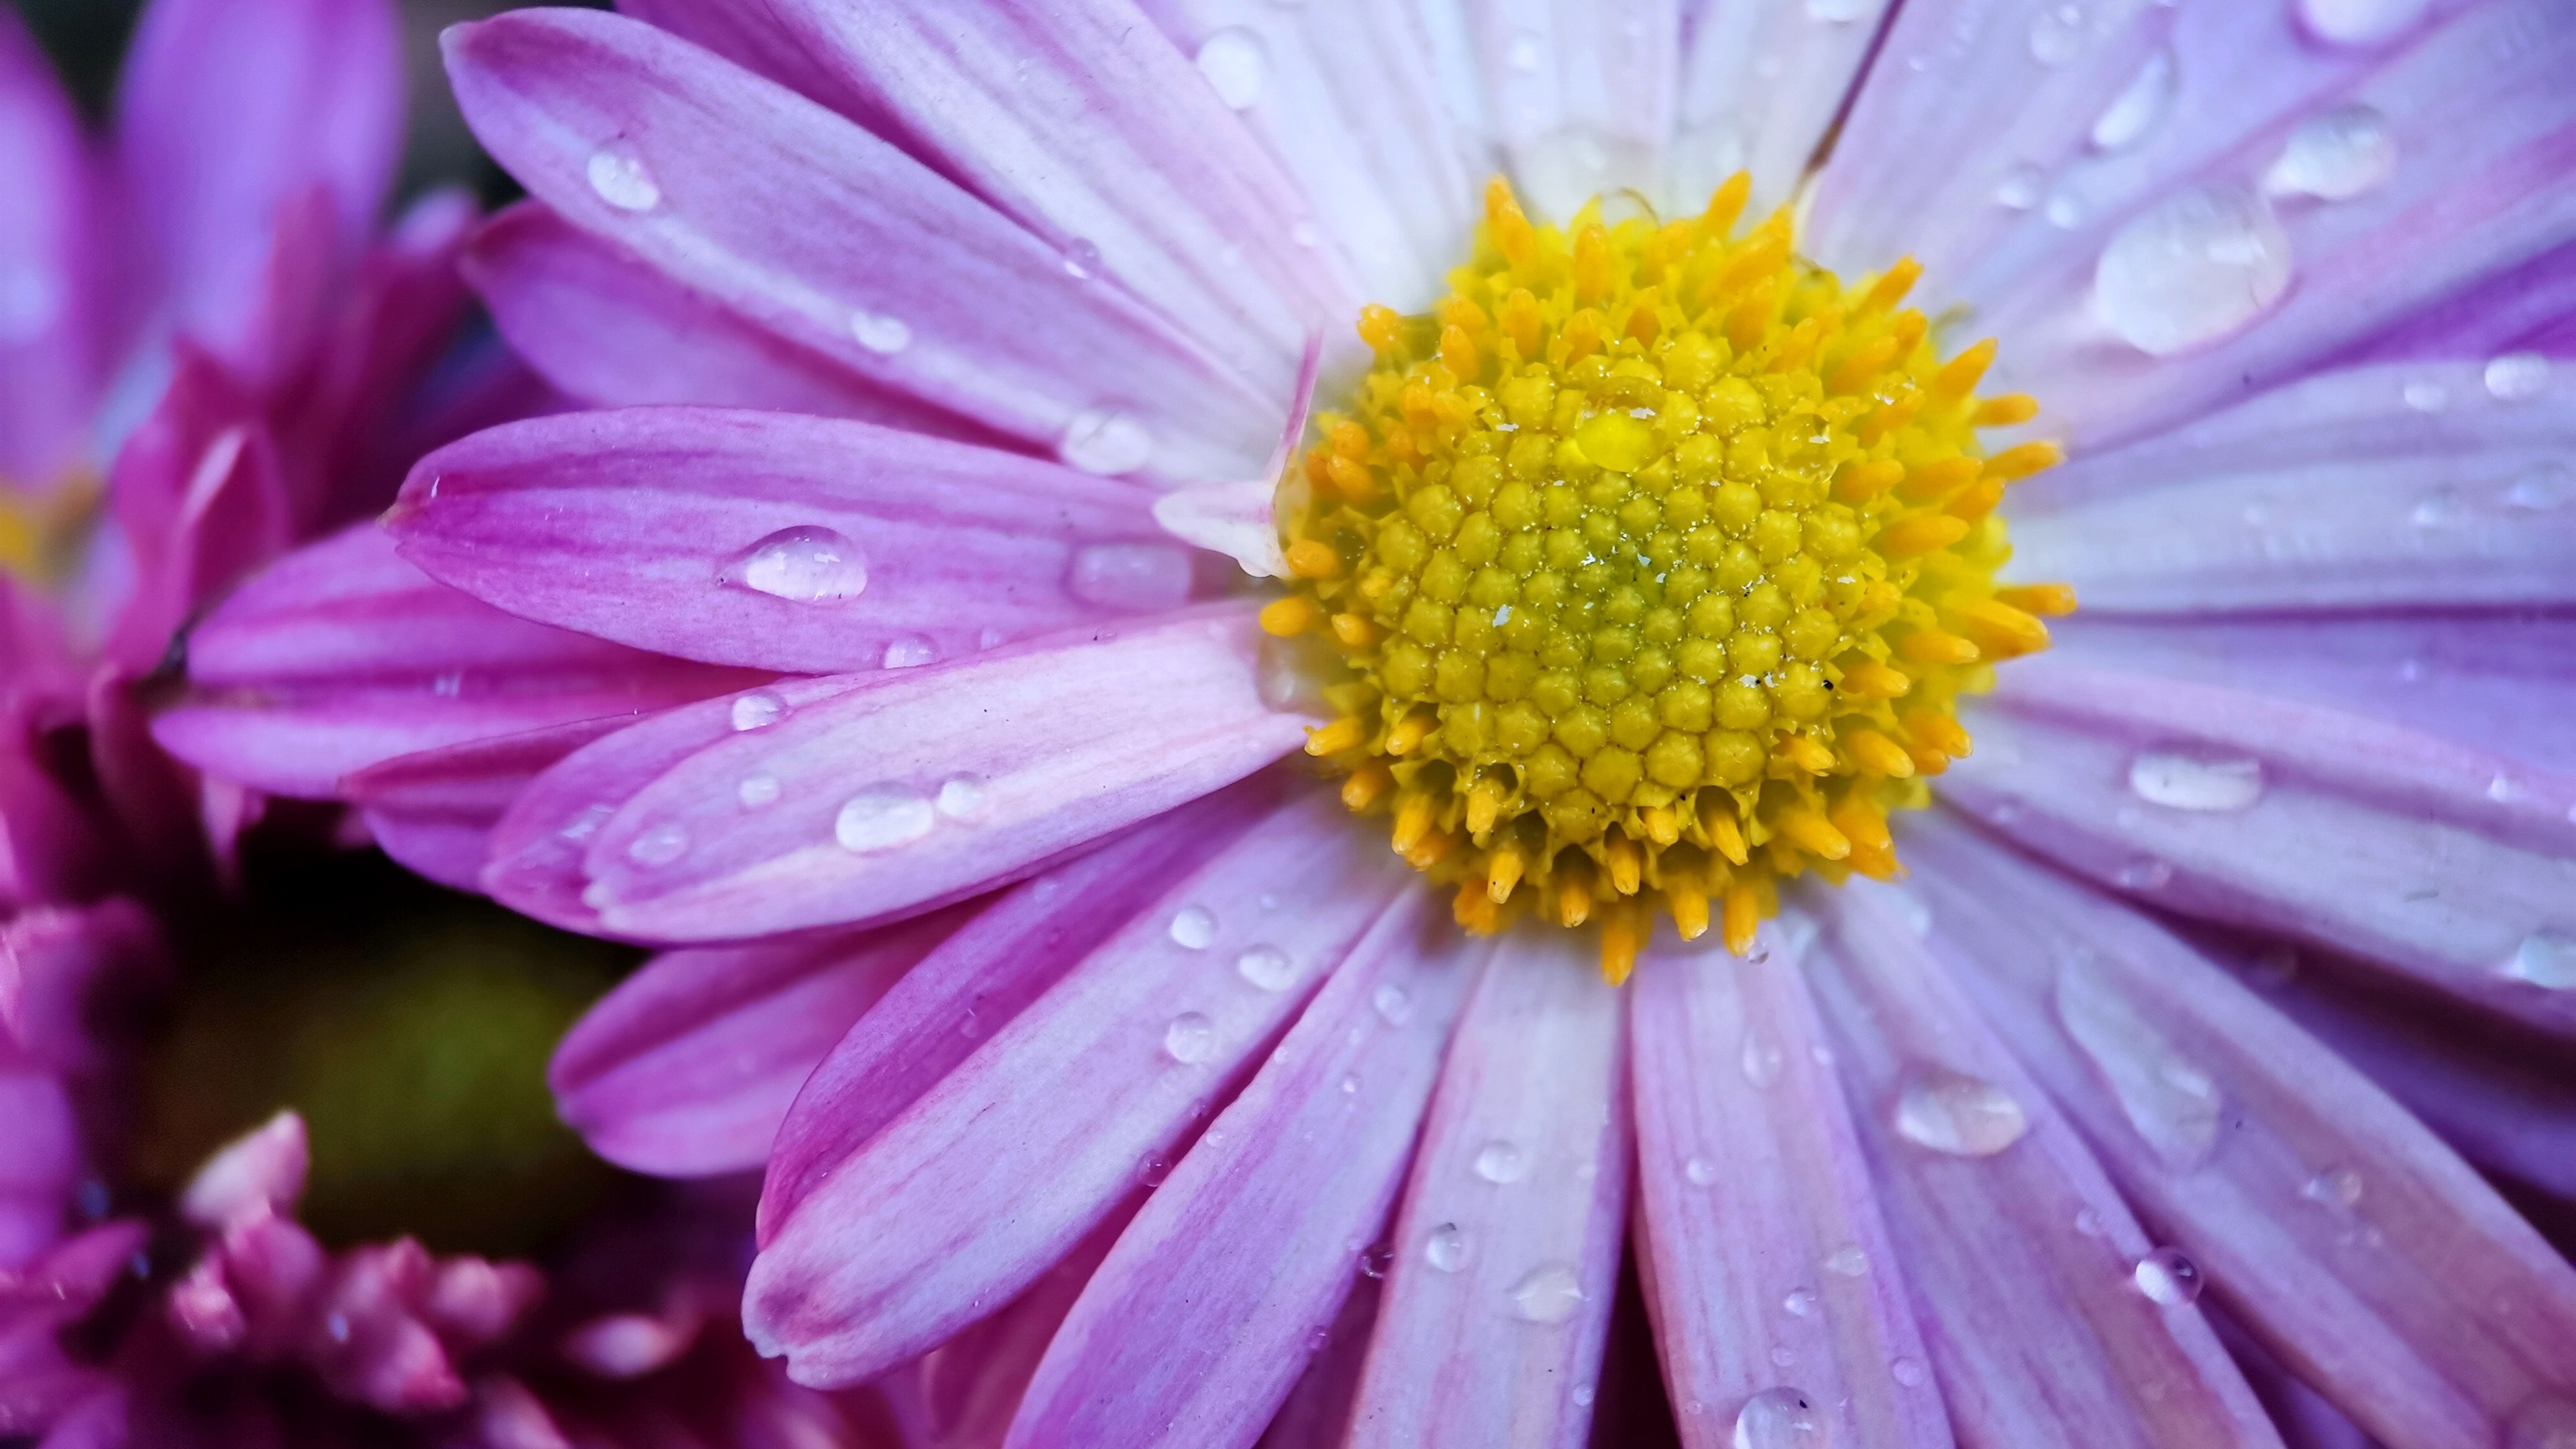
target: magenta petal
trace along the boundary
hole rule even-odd
[[[1952,1439],[1940,1391],[1924,1371],[1927,1358],[1865,1159],[1796,955],[1803,921],[1767,926],[1749,962],[1710,946],[1658,948],[1640,962],[1629,1005],[1634,1038],[1641,1245],[1670,1399],[1702,1410],[1678,1416],[1689,1449],[1732,1447],[1736,1417],[1754,1396],[1787,1384],[1804,1393],[1834,1442],[1917,1449],[1946,1449]]]
[[[547,1073],[562,1117],[598,1154],[630,1170],[671,1177],[705,1176],[760,1167],[796,1093],[833,1043],[909,969],[974,914],[971,907],[959,907],[881,930],[671,952],[656,957],[590,1009],[563,1039]]]
[[[1241,778],[1298,746],[1308,721],[1273,709],[1258,688],[1259,634],[1250,604],[1224,603],[1087,635],[1058,636],[930,668],[889,672],[870,684],[700,749],[624,801],[591,842],[584,863],[591,901],[611,930],[654,939],[703,940],[883,919],[964,896]],[[742,790],[750,780],[775,782],[775,802],[746,809]]]
[[[1491,948],[1451,926],[1433,893],[1412,889],[1378,920],[1239,1097],[1221,1113],[1120,1238],[1050,1344],[1004,1443],[1014,1449],[1059,1445],[1240,1449],[1253,1443],[1296,1382],[1319,1332],[1328,1332],[1358,1275],[1360,1251],[1388,1218],[1456,1016]],[[1443,1246],[1400,1243],[1399,1254],[1443,1253]],[[1489,1245],[1461,1239],[1457,1250],[1471,1256]],[[1544,1296],[1552,1312],[1563,1294]]]
[[[1132,1218],[1132,1211],[1114,1214],[1003,1310],[973,1325],[924,1357],[919,1371],[934,1449],[999,1449],[1029,1381],[1052,1338],[1096,1268]],[[1142,1202],[1141,1189],[1130,1201]]]
[[[1808,953],[1804,967],[1848,1089],[1863,1106],[1855,1118],[1934,1369],[1961,1441],[1975,1445],[2266,1449],[2279,1441],[2257,1401],[2197,1310],[2145,1261],[2156,1249],[2076,1132],[1985,1025],[1903,916],[1904,895],[1859,881],[1813,898],[1831,910],[1834,934]],[[1885,1271],[1858,1255],[1822,1265],[1827,1273]]]
[[[117,524],[133,559],[136,584],[115,620],[106,655],[126,671],[139,677],[161,665],[174,633],[197,609],[287,548],[295,519],[278,447],[261,411],[220,365],[193,349],[182,347],[173,379],[155,409],[123,446],[114,465],[110,498]]]
[[[746,1288],[745,1327],[765,1354],[788,1354],[791,1374],[809,1385],[857,1382],[926,1350],[1032,1282],[1187,1138],[1369,927],[1401,884],[1376,851],[1356,851],[1338,801],[1317,790],[1265,820],[1135,918],[822,1180],[788,1213],[775,1216]],[[1258,983],[1235,963],[1263,948],[1285,959],[1259,958]]]
[[[478,135],[532,192],[576,225],[617,243],[756,324],[864,375],[1110,474],[1144,470],[1168,478],[1241,477],[1257,466],[1276,434],[1285,399],[1260,396],[1123,293],[1070,275],[1058,252],[904,154],[823,108],[651,27],[611,15],[532,10],[448,31],[447,52],[459,100]]]
[[[2082,1129],[2129,1198],[2181,1245],[2244,1324],[2394,1449],[2508,1442],[2515,1415],[2552,1393],[2576,1406],[2576,1270],[2405,1109],[2207,960],[2129,909],[1951,825],[1912,832],[1905,845],[1929,910],[1931,951],[1958,972],[2016,1055]]]
[[[419,461],[388,524],[404,556],[434,577],[517,615],[651,650],[724,664],[815,674],[873,668],[908,651],[952,658],[995,643],[1186,603],[1194,577],[1190,550],[1161,537],[1144,491],[1017,455],[854,422],[764,412],[662,407],[559,415],[493,428]]]
[[[1396,1246],[1357,1398],[1350,1446],[1518,1444],[1576,1446],[1586,1443],[1627,1224],[1629,1121],[1625,1003],[1598,979],[1594,946],[1571,933],[1538,927],[1519,930],[1498,942],[1458,1025],[1418,1147],[1392,1241]],[[1463,1261],[1441,1261],[1422,1250],[1439,1233],[1463,1244]]]
[[[524,788],[538,775],[578,749],[628,724],[625,718],[583,720],[525,733],[472,741],[388,760],[343,779],[341,793],[362,808],[373,838],[396,862],[455,889],[479,892],[493,828]]]
[[[0,297],[0,473],[21,490],[42,492],[78,458],[116,342],[101,285],[108,239],[101,224],[98,177],[78,120],[49,63],[13,13],[0,16],[0,177],[5,177],[10,201],[0,216],[0,277],[8,277],[6,297]]]

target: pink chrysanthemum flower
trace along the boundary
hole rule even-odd
[[[919,1359],[956,1443],[1576,1443],[1594,1420],[1623,1252],[1633,1253],[1672,1416],[1686,1445],[2503,1445],[2576,1442],[2576,1272],[2469,1164],[2543,1199],[2566,1196],[2576,981],[2576,766],[2562,722],[2576,549],[2570,393],[2576,18],[2536,3],[1876,4],[826,6],[782,1],[517,14],[451,35],[451,74],[477,133],[536,198],[480,235],[470,265],[506,336],[562,390],[614,408],[495,429],[424,460],[388,522],[311,549],[240,593],[191,638],[198,700],[156,723],[175,751],[259,789],[354,798],[397,856],[560,925],[673,946],[581,1026],[555,1063],[565,1113],[612,1159],[673,1176],[768,1166],[745,1326],[804,1383],[857,1384]]]

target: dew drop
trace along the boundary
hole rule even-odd
[[[661,189],[639,156],[621,148],[604,148],[592,153],[586,164],[586,176],[591,189],[602,201],[619,210],[640,214],[654,210],[662,200]]]
[[[2107,1226],[2102,1216],[2097,1210],[2087,1208],[2079,1210],[2074,1225],[2079,1234],[2089,1237],[2099,1237],[2103,1235]]]
[[[1823,1449],[1829,1442],[1829,1431],[1806,1395],[1795,1388],[1777,1387],[1752,1395],[1737,1413],[1731,1442],[1734,1449]]]
[[[1413,1005],[1409,996],[1402,988],[1392,983],[1386,983],[1377,987],[1372,996],[1372,1006],[1381,1019],[1391,1026],[1402,1027],[1412,1018]]]
[[[1891,1376],[1901,1387],[1918,1388],[1929,1382],[1930,1375],[1927,1368],[1921,1361],[1908,1357],[1899,1357],[1890,1363]]]
[[[1824,1259],[1823,1266],[1827,1271],[1839,1276],[1856,1278],[1865,1274],[1870,1266],[1867,1254],[1856,1244],[1845,1244],[1835,1250]]]
[[[2489,361],[2483,371],[2484,385],[2492,397],[2500,401],[2513,402],[2526,401],[2540,394],[2546,388],[2551,368],[2550,360],[2539,352],[2525,351],[2501,355]]]
[[[2576,990],[2576,938],[2554,930],[2544,929],[2525,937],[2505,964],[2503,974],[2509,978],[2554,991]]]
[[[760,808],[774,803],[780,798],[782,791],[781,783],[774,775],[758,774],[744,778],[737,786],[737,798],[744,808]]]
[[[1574,1386],[1570,1395],[1572,1402],[1578,1407],[1589,1407],[1595,1402],[1597,1391],[1594,1385],[1586,1382]]]
[[[2334,1208],[2350,1208],[2358,1203],[2364,1192],[2363,1179],[2355,1169],[2344,1167],[2321,1172],[2310,1180],[2302,1189],[2302,1196],[2311,1201]]]
[[[1382,1279],[1393,1266],[1395,1252],[1391,1247],[1373,1246],[1361,1252],[1358,1259],[1359,1272],[1372,1279]]]
[[[1295,985],[1301,974],[1295,962],[1287,953],[1275,946],[1265,944],[1254,946],[1241,954],[1236,961],[1237,971],[1248,983],[1265,992],[1283,992]]]
[[[2061,1024],[2117,1098],[2133,1130],[2175,1173],[2188,1173],[2205,1165],[2216,1150],[2226,1100],[2210,1075],[2181,1056],[2174,1044],[2135,1010],[2102,973],[2089,954],[2078,953],[2061,962],[2054,981],[2054,1006]]]
[[[1791,1367],[1796,1361],[1795,1352],[1785,1345],[1781,1345],[1773,1347],[1768,1356],[1774,1366],[1785,1369]]]
[[[2415,24],[2429,7],[2430,0],[2299,0],[2298,10],[2308,29],[2320,39],[2346,46],[2369,46],[2388,40]]]
[[[2456,491],[2448,488],[2438,488],[2418,501],[2409,513],[2409,520],[2415,527],[2428,529],[2453,527],[2463,521],[2466,511],[2463,503]]]
[[[1467,1255],[1467,1241],[1461,1229],[1455,1223],[1444,1223],[1430,1230],[1425,1239],[1424,1254],[1426,1261],[1434,1268],[1444,1272],[1456,1272],[1464,1265]]]
[[[863,554],[849,538],[830,528],[808,525],[777,530],[727,558],[717,575],[722,583],[799,603],[836,603],[858,598],[867,587],[868,573]]]
[[[1509,1292],[1515,1315],[1525,1321],[1543,1324],[1558,1324],[1570,1319],[1585,1299],[1578,1276],[1570,1265],[1551,1263],[1535,1268],[1516,1283]]]
[[[1211,33],[1196,52],[1196,65],[1223,103],[1237,111],[1250,109],[1262,98],[1268,75],[1268,57],[1265,45],[1256,34],[1240,27],[1227,27]]]
[[[749,692],[735,698],[730,705],[730,723],[733,730],[743,732],[759,729],[775,723],[789,711],[784,697],[773,691],[764,689]]]
[[[1190,550],[1176,545],[1153,543],[1090,544],[1075,551],[1068,566],[1066,588],[1076,598],[1099,607],[1139,612],[1175,607],[1188,599],[1193,581],[1193,566]]]
[[[2576,471],[2562,464],[2547,463],[2536,466],[2519,475],[2506,491],[2503,499],[2509,506],[2530,511],[2552,511],[2576,504]]]
[[[1507,49],[1505,59],[1509,69],[1524,74],[1536,73],[1543,55],[1542,44],[1538,36],[1525,32],[1515,36]]]
[[[647,866],[663,866],[678,860],[689,848],[689,837],[685,827],[674,821],[659,824],[638,835],[628,845],[626,854],[635,863]]]
[[[928,639],[918,636],[905,636],[888,642],[881,656],[881,666],[888,670],[914,668],[935,662],[938,656],[936,646]]]
[[[2152,1301],[2167,1307],[2185,1306],[2197,1301],[2204,1285],[2203,1277],[2197,1265],[2179,1249],[2164,1246],[2153,1251],[2136,1264],[2132,1276],[2136,1287]]]
[[[1320,1354],[1329,1346],[1331,1338],[1329,1327],[1318,1326],[1310,1330],[1306,1338],[1307,1351],[1311,1354]]]
[[[1521,1149],[1509,1141],[1496,1140],[1487,1143],[1478,1150],[1473,1161],[1474,1173],[1487,1182],[1500,1185],[1519,1181],[1525,1175],[1527,1163]]]
[[[1149,1151],[1140,1159],[1138,1178],[1148,1188],[1160,1186],[1166,1180],[1172,1164],[1168,1156],[1158,1151]]]
[[[971,775],[958,775],[943,782],[934,798],[934,808],[940,816],[963,823],[971,823],[982,819],[989,809],[989,803],[983,783]]]
[[[834,834],[841,846],[854,852],[867,853],[894,848],[922,838],[934,828],[937,819],[931,802],[910,791],[888,786],[863,791],[846,802],[835,817]]]
[[[1217,932],[1217,921],[1212,912],[1202,906],[1192,905],[1182,908],[1172,919],[1168,931],[1171,940],[1189,951],[1203,950],[1213,943]]]
[[[1067,465],[1087,473],[1106,476],[1125,474],[1146,465],[1154,451],[1153,437],[1141,424],[1112,409],[1096,408],[1083,410],[1072,419],[1058,446],[1059,455]]]
[[[1758,1088],[1768,1088],[1779,1080],[1785,1065],[1784,1052],[1778,1047],[1764,1044],[1748,1030],[1743,1042],[1739,1060],[1740,1069],[1747,1082]]]
[[[1933,1151],[1963,1157],[1986,1157],[2004,1150],[2028,1131],[2025,1111],[2011,1095],[1989,1081],[1937,1066],[1913,1071],[1899,1094],[1893,1116],[1894,1129],[1910,1142]]]
[[[2115,874],[2115,882],[2124,888],[2135,890],[2157,890],[2170,883],[2174,872],[2170,863],[2154,858],[2142,857],[2126,863]]]
[[[2124,90],[2097,119],[2088,137],[2095,148],[2108,152],[2122,150],[2137,143],[2159,124],[2170,108],[2177,86],[2176,58],[2169,47],[2152,54]]]
[[[1169,1024],[1164,1036],[1164,1049],[1176,1061],[1186,1065],[1193,1065],[1207,1062],[1215,1053],[1215,1030],[1212,1020],[1202,1013],[1188,1012],[1175,1017]]]
[[[1783,1311],[1793,1317],[1804,1318],[1813,1316],[1819,1305],[1819,1296],[1813,1289],[1799,1288],[1788,1293],[1782,1300]]]
[[[2300,196],[2331,202],[2353,199],[2378,188],[2394,174],[2398,150],[2383,113],[2368,105],[2354,104],[2329,109],[2305,120],[2290,133],[2279,156],[2265,172],[2262,185],[2269,194],[2285,197]]]
[[[2012,211],[2025,212],[2037,206],[2045,191],[2046,175],[2036,164],[2022,163],[2011,167],[1997,187],[1994,198],[1998,204]]]
[[[2196,187],[2171,197],[2123,225],[2105,248],[2095,267],[2094,306],[2099,315],[2123,340],[2152,355],[2163,356],[2222,337],[2245,326],[2277,302],[2288,286],[2291,270],[2291,242],[2267,202],[2249,189]]]
[[[2448,388],[2437,382],[2419,380],[2407,383],[2401,390],[2401,396],[2408,407],[2417,412],[2427,414],[2438,414],[2446,410],[2450,402]]]
[[[1694,1156],[1685,1162],[1684,1175],[1687,1181],[1696,1186],[1705,1187],[1712,1185],[1718,1176],[1716,1164],[1707,1158]]]
[[[852,314],[851,329],[854,337],[864,349],[876,354],[890,356],[904,351],[912,342],[912,331],[909,325],[898,318],[858,310]]]
[[[2208,755],[2171,750],[2141,752],[2129,763],[2128,780],[2131,791],[2143,800],[2168,809],[2197,812],[2231,812],[2249,808],[2261,798],[2265,784],[2262,763],[2249,757]]]

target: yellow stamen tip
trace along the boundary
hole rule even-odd
[[[1307,631],[1318,621],[1319,611],[1313,601],[1300,595],[1291,595],[1271,601],[1260,610],[1259,623],[1264,632],[1277,637],[1294,637]]]

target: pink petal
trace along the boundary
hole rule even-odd
[[[721,939],[805,927],[879,920],[964,896],[1243,777],[1298,746],[1308,721],[1270,707],[1256,685],[1259,634],[1248,603],[1224,603],[1074,638],[1057,637],[920,670],[903,671],[697,751],[624,801],[590,844],[584,863],[592,902],[611,931],[672,940]],[[778,781],[776,803],[746,810],[741,785],[754,777]]]
[[[1343,1449],[1348,1433],[1381,1296],[1380,1282],[1362,1271],[1326,1333],[1323,1348],[1316,1350],[1259,1440],[1259,1449]]]
[[[2398,1104],[2204,958],[2130,910],[1950,826],[1908,834],[1931,924],[1930,951],[1955,969],[2016,1055],[2084,1132],[2129,1199],[2189,1253],[2240,1320],[2394,1449],[2508,1441],[2513,1416],[2544,1395],[2576,1403],[2576,1270]]]
[[[1191,1133],[1369,927],[1400,883],[1374,852],[1356,852],[1338,803],[1319,790],[1270,817],[1117,933],[838,1167],[789,1213],[776,1214],[746,1290],[745,1327],[765,1354],[788,1354],[792,1375],[805,1384],[855,1383],[925,1350],[1030,1284]],[[1294,977],[1275,990],[1254,984],[1233,963],[1263,947],[1281,954]]]
[[[1806,971],[1848,1089],[1865,1105],[1855,1118],[1931,1358],[1960,1439],[1971,1445],[2209,1448],[2224,1445],[2277,1446],[2277,1434],[2196,1308],[2150,1298],[2135,1270],[2156,1249],[2077,1135],[1991,1033],[1902,917],[1902,896],[1858,883],[1815,897],[1831,909],[1836,934],[1807,956]],[[1858,1257],[1839,1266],[1874,1271]]]
[[[1737,1420],[1756,1396],[1786,1387],[1803,1395],[1832,1442],[1947,1449],[1951,1436],[1872,1180],[1797,960],[1809,924],[1796,918],[1765,929],[1749,962],[1710,947],[1663,947],[1641,960],[1629,1004],[1637,1055],[1634,1084],[1639,1154],[1638,1218],[1665,1376],[1686,1446],[1702,1449],[1734,1445]]]
[[[878,931],[823,935],[747,945],[668,952],[656,957],[585,1013],[558,1048],[548,1072],[562,1118],[600,1155],[632,1171],[692,1178],[760,1167],[766,1160],[779,1125],[808,1075],[846,1030],[920,960],[974,914],[963,906]]]
[[[1254,1078],[1150,1199],[1085,1289],[1041,1361],[1005,1444],[1233,1448],[1252,1445],[1290,1390],[1356,1281],[1360,1250],[1386,1223],[1455,1018],[1490,948],[1456,930],[1437,907],[1435,893],[1415,889],[1379,919]]]
[[[1750,171],[1753,183],[1748,215],[1758,218],[1790,197],[1849,96],[1892,0],[1864,0],[1830,7],[1831,20],[1814,6],[1709,5],[1685,8],[1686,35],[1664,193],[1685,216],[1707,205],[1711,193],[1738,170]]]
[[[493,828],[529,782],[570,754],[629,723],[614,717],[578,721],[526,733],[472,741],[387,760],[341,780],[341,794],[362,808],[372,837],[396,861],[451,888],[479,892]]]
[[[1194,586],[1191,551],[1161,538],[1143,491],[1016,455],[853,422],[763,412],[661,407],[558,415],[491,429],[420,460],[387,524],[406,558],[436,578],[517,615],[657,652],[762,669],[830,673],[872,668],[907,651],[953,657],[1011,639],[1182,605]]]
[[[925,1357],[920,1373],[937,1449],[999,1449],[1023,1394],[1048,1345],[1083,1288],[1133,1215],[1117,1212],[1003,1310],[970,1327]],[[1141,1205],[1142,1191],[1132,1196]]]
[[[1066,271],[1058,252],[896,150],[812,103],[646,26],[605,14],[523,13],[449,31],[447,46],[458,97],[479,136],[533,192],[573,223],[616,243],[753,322],[869,377],[1110,474],[1143,469],[1167,478],[1244,476],[1276,436],[1280,402],[1254,393],[1116,289],[1089,287]]]
[[[1628,189],[1655,194],[1674,118],[1681,5],[1675,0],[1617,0],[1617,4],[1557,3],[1473,5],[1466,8],[1495,137],[1508,158],[1525,201],[1543,218],[1563,222],[1590,199]]]
[[[110,502],[116,523],[133,557],[137,583],[115,618],[106,655],[130,674],[145,674],[160,665],[174,634],[197,610],[289,546],[294,510],[277,444],[256,402],[244,394],[223,367],[194,349],[181,348],[174,377],[151,414],[129,437],[114,464]]]
[[[1357,1399],[1352,1446],[1520,1444],[1580,1446],[1587,1438],[1626,1228],[1629,1136],[1624,1003],[1598,979],[1592,944],[1566,931],[1518,930],[1495,945],[1445,1059],[1392,1239],[1396,1247]],[[1436,1261],[1417,1249],[1439,1232],[1465,1244],[1463,1263]]]
[[[48,61],[13,13],[0,17],[0,176],[9,177],[10,204],[0,222],[0,275],[10,278],[0,306],[0,469],[21,489],[42,492],[77,459],[117,341],[101,285],[105,245],[97,173],[76,116]]]

